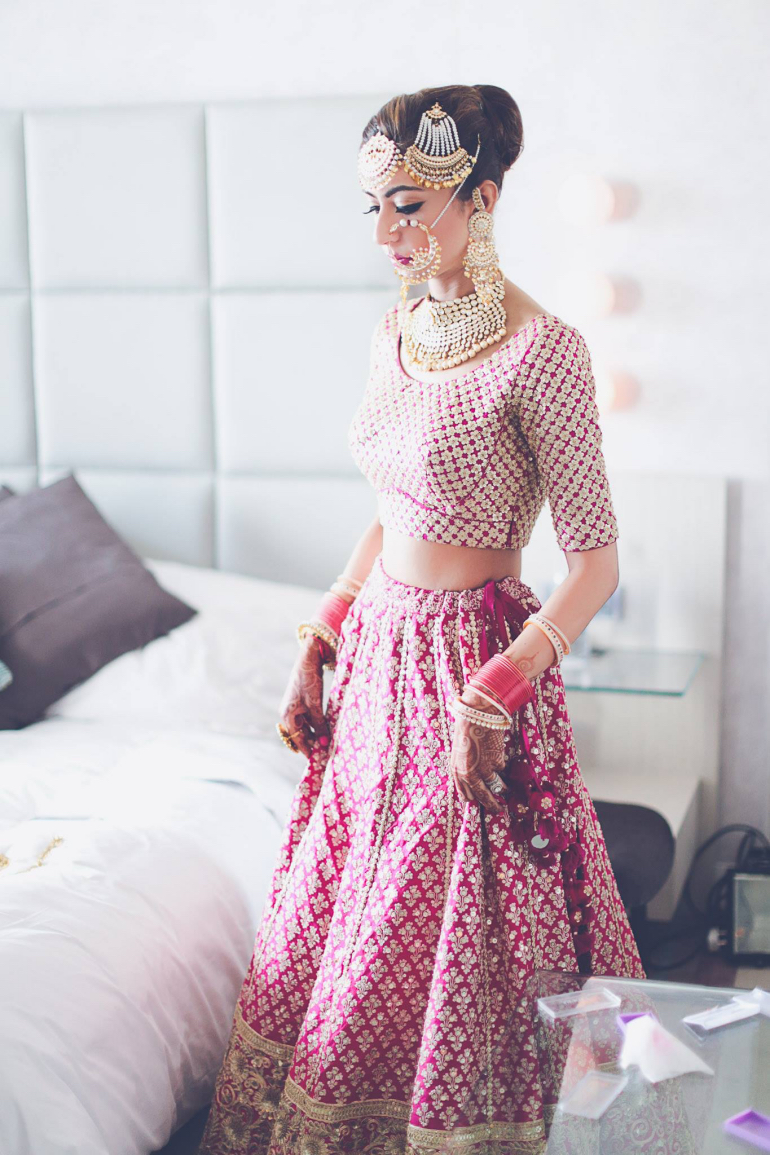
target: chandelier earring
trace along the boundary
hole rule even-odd
[[[494,223],[492,214],[486,210],[479,188],[474,187],[472,197],[476,211],[472,213],[468,221],[469,242],[463,263],[466,275],[473,283],[475,291],[482,297],[494,298],[494,294],[490,287],[504,281],[503,273],[499,265],[499,258],[495,247],[493,229]]]

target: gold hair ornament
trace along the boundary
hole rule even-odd
[[[421,116],[415,141],[402,153],[396,143],[379,130],[364,143],[359,152],[358,161],[358,172],[360,183],[365,190],[375,191],[387,184],[395,170],[401,165],[417,183],[424,187],[439,189],[459,185],[470,173],[478,157],[480,148],[480,135],[476,153],[473,157],[460,145],[457,127],[453,118],[443,110],[438,101]]]

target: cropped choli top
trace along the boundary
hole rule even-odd
[[[608,544],[619,536],[601,445],[602,439],[589,351],[579,332],[552,314],[538,314],[474,368],[455,378],[422,383],[406,375],[399,358],[398,302],[383,314],[372,336],[369,375],[364,394],[348,428],[348,444],[355,463],[376,491],[380,523],[412,537],[449,544],[493,548],[525,547],[547,498],[558,544],[563,551],[581,551]]]

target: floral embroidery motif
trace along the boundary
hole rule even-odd
[[[377,492],[380,523],[415,537],[452,544],[493,548],[521,548],[528,543],[538,517],[547,499],[559,547],[567,552],[607,545],[619,536],[605,462],[590,354],[581,333],[555,316],[541,314],[470,371],[454,378],[422,383],[406,376],[398,358],[397,306],[392,306],[382,317],[373,334],[368,385],[348,428],[348,444],[355,462]]]
[[[483,611],[484,589],[426,590],[404,584],[385,574],[380,554],[344,622],[327,709],[332,742],[313,751],[295,792],[248,972],[245,976],[200,1153],[206,1155],[426,1155],[444,1151],[470,1155],[528,1155],[545,1150],[570,1040],[542,1038],[535,978],[546,970],[573,982],[582,972],[645,978],[591,800],[580,773],[558,666],[540,675],[538,709],[522,711],[505,739],[509,806],[526,736],[540,779],[546,773],[560,827],[568,834],[568,849],[547,858],[529,853],[510,808],[494,816],[458,797],[448,769],[452,733],[445,706],[479,664],[482,633],[496,649],[509,642],[495,635]],[[509,575],[494,584],[527,614],[541,607],[528,585]]]

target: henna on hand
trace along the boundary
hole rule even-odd
[[[323,656],[315,638],[307,638],[302,646],[280,705],[281,721],[289,733],[295,732],[292,739],[305,756],[309,757],[315,743],[328,744],[330,737],[329,725],[323,710]]]
[[[508,730],[494,729],[459,716],[455,719],[454,739],[450,756],[450,772],[459,795],[469,801],[476,800],[495,815],[507,807],[500,795],[493,794],[486,784],[504,765],[504,744]],[[462,694],[462,700],[478,709],[499,713],[490,703],[468,687]]]

